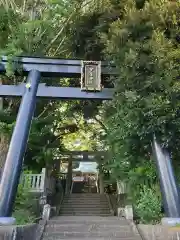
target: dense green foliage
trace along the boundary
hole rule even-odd
[[[138,155],[140,163],[142,158],[150,159],[151,153],[150,141],[154,132],[162,143],[170,149],[173,154],[174,158],[179,158],[179,144],[177,136],[179,131],[179,120],[178,113],[179,105],[178,101],[179,93],[179,61],[180,53],[179,44],[176,38],[178,34],[178,20],[179,8],[178,4],[167,1],[152,1],[146,2],[143,8],[139,10],[132,1],[128,1],[124,8],[124,16],[112,24],[108,34],[104,38],[107,45],[107,51],[113,58],[119,67],[120,76],[115,83],[115,87],[117,92],[113,101],[108,104],[110,106],[107,117],[109,126],[113,126],[113,129],[109,128],[109,139],[113,144],[113,152],[118,154],[117,157],[127,161],[131,164],[138,164]]]
[[[25,185],[19,184],[17,194],[15,203],[13,216],[16,218],[16,224],[21,225],[35,222],[36,218],[38,217],[36,211],[37,200],[34,195],[32,195],[29,191],[30,187],[29,186],[29,182],[25,182],[27,183]],[[24,174],[29,173],[31,172],[28,172],[24,171]]]
[[[81,2],[71,1],[40,1],[36,2],[19,0],[21,1],[1,1],[0,6],[1,16],[0,31],[0,55],[8,55],[9,59],[9,64],[7,68],[7,76],[1,78],[1,82],[8,84],[13,82],[18,84],[26,80],[21,77],[17,77],[13,76],[11,62],[11,58],[16,55],[47,56],[52,56],[67,58],[71,53],[67,41],[68,34],[66,33],[67,28],[76,18],[83,5]],[[42,100],[38,100],[35,115],[30,134],[28,148],[26,153],[25,162],[26,166],[36,171],[40,171],[42,167],[46,166],[59,152],[67,147],[65,143],[69,141],[73,144],[74,132],[78,137],[81,126],[84,130],[83,114],[84,110],[84,105],[78,101],[68,103],[64,101],[60,102]],[[5,152],[0,161],[1,168],[4,163],[6,154],[8,147],[8,140],[12,132],[19,106],[19,100],[10,99],[4,99],[0,115],[1,120],[0,125],[1,133],[4,132],[0,146],[1,152]],[[66,79],[43,79],[43,83],[68,86],[71,82]],[[80,80],[76,79],[77,85],[80,85]],[[7,136],[7,141],[4,140],[5,133]],[[89,148],[89,142],[86,148]]]
[[[159,189],[157,189],[153,186],[152,185],[150,189],[146,184],[139,189],[139,193],[137,198],[136,196],[136,201],[134,205],[135,214],[140,217],[140,221],[143,223],[150,223],[150,222],[154,224],[158,223],[161,217],[163,217],[163,215],[161,212],[161,199],[159,191]]]
[[[153,193],[153,189],[157,182],[152,159],[151,143],[154,132],[165,148],[167,147],[173,158],[175,166],[179,168],[179,152],[180,142],[178,137],[180,128],[179,104],[178,100],[180,95],[179,80],[180,73],[179,64],[180,55],[179,40],[180,27],[179,16],[179,3],[170,1],[146,1],[139,7],[135,1],[128,1],[121,5],[122,13],[121,17],[111,24],[108,33],[102,35],[102,39],[106,46],[106,52],[109,58],[114,61],[119,71],[119,76],[114,83],[116,91],[113,101],[108,103],[106,107],[105,117],[108,131],[107,140],[113,156],[112,160],[109,164],[109,167],[115,175],[133,185],[131,189],[131,196],[136,192],[137,207],[141,220],[153,220],[148,215],[146,216],[145,206],[149,206],[148,211],[154,213],[154,209],[158,217],[160,211],[158,202],[157,194]]]

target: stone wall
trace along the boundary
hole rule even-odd
[[[140,234],[141,235],[143,240],[179,240],[180,238],[180,228],[170,227],[159,225],[146,225],[141,224],[137,225],[138,230]]]
[[[36,233],[38,224],[27,224],[29,225],[19,226],[0,226],[0,240],[31,240],[35,240],[36,238]]]

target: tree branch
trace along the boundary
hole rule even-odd
[[[105,131],[107,134],[107,129],[105,125],[98,119],[96,118],[98,117],[94,117],[94,118],[101,126]]]

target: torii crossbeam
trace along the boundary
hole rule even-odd
[[[57,159],[65,161],[69,161],[70,158],[72,161],[85,162],[95,162],[103,159],[108,156],[108,152],[106,151],[96,151],[98,152],[92,151],[67,151],[65,152],[60,153],[60,154],[57,158]]]
[[[14,59],[12,64],[12,68],[15,73],[18,74],[28,75],[29,72],[33,70],[40,72],[42,77],[61,77],[72,78],[81,77],[82,71],[82,60],[73,60],[45,58],[31,57],[18,57]],[[97,92],[92,92],[81,91],[81,88],[69,87],[59,87],[47,86],[43,83],[38,85],[38,90],[36,96],[38,97],[58,99],[85,99],[108,100],[112,99],[113,93],[113,89],[105,88],[101,90],[103,91]],[[25,89],[25,84],[18,85],[0,85],[0,96],[5,97],[18,97],[23,96]],[[113,66],[110,67],[107,62],[101,62],[101,75],[105,77],[117,75],[115,67]],[[0,63],[0,73],[5,73],[6,65],[8,62],[7,57],[3,57]]]

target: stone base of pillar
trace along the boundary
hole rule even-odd
[[[171,226],[175,226],[180,224],[180,218],[174,218],[166,217],[161,219],[161,223],[162,225]]]
[[[12,217],[0,217],[0,226],[4,225],[5,226],[14,225],[16,221],[16,219]]]
[[[126,205],[125,207],[121,207],[117,208],[117,213],[118,217],[124,217],[129,220],[133,220],[133,209],[132,205]]]
[[[124,213],[125,211],[125,218],[129,220],[133,220],[133,209],[132,205],[126,205],[125,208]]]
[[[117,207],[117,213],[118,217],[125,217],[125,215],[124,208],[119,207],[118,209]]]
[[[50,219],[52,211],[51,210],[51,206],[49,204],[45,204],[47,205],[44,205],[42,216],[42,219],[46,221],[48,221]]]

